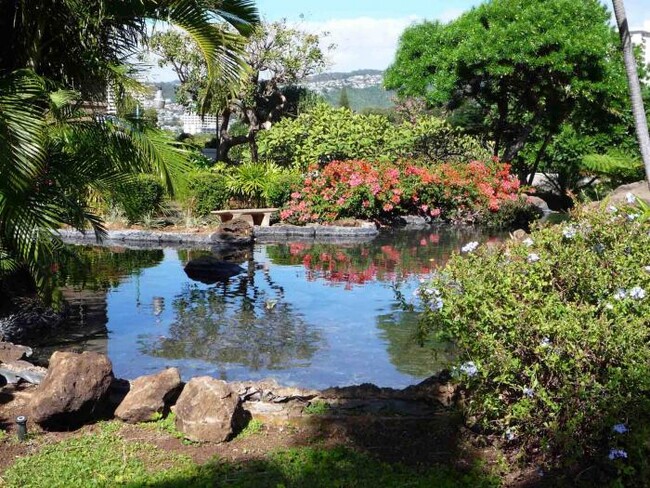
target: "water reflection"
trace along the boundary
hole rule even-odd
[[[317,351],[322,340],[319,333],[311,328],[290,304],[281,301],[281,297],[274,299],[272,308],[267,305],[272,300],[267,293],[253,286],[249,280],[245,278],[231,283],[224,283],[208,289],[200,289],[195,285],[188,285],[172,303],[175,317],[166,336],[153,341],[143,340],[141,344],[141,352],[154,356],[174,359],[195,358],[224,365],[233,364],[247,367],[255,371],[262,369],[281,369],[308,365],[311,357]],[[247,292],[241,294],[242,288],[247,288]]]
[[[50,346],[42,356],[46,358],[54,347],[108,352],[117,376],[131,378],[170,366],[178,366],[184,378],[207,374],[230,380],[256,379],[274,375],[281,383],[316,387],[367,382],[402,388],[442,369],[449,357],[432,343],[420,348],[416,340],[417,314],[401,310],[395,292],[396,288],[409,298],[421,279],[447,260],[451,252],[472,240],[486,241],[475,229],[432,230],[383,234],[371,242],[340,244],[306,242],[260,245],[244,249],[220,250],[131,250],[119,248],[80,248],[80,259],[61,263],[56,277],[71,311],[67,326],[42,341]],[[188,263],[209,263],[236,269],[237,273],[209,276],[186,273]]]

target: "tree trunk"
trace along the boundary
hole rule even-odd
[[[613,0],[613,5],[621,39],[626,69],[630,91],[630,96],[637,134],[638,140],[645,169],[646,179],[650,187],[650,136],[648,132],[648,125],[645,113],[634,52],[623,0]]]

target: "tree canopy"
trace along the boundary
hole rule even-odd
[[[534,168],[534,163],[519,156],[523,148],[533,140],[549,141],[561,130],[562,124],[578,109],[602,113],[603,108],[611,107],[610,98],[620,97],[625,85],[623,64],[610,23],[610,14],[598,0],[489,0],[449,23],[425,22],[408,28],[401,37],[395,61],[386,73],[385,82],[387,88],[397,90],[399,96],[425,97],[428,104],[453,110],[468,103],[474,104],[487,129],[488,135],[494,142],[494,154],[514,164],[522,181]]]

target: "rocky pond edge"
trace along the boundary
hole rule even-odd
[[[227,442],[252,419],[275,424],[298,422],[303,418],[315,414],[332,417],[371,414],[405,416],[411,418],[430,418],[448,410],[457,400],[457,393],[448,373],[443,373],[403,389],[383,388],[370,384],[318,390],[281,386],[274,380],[228,382],[207,376],[193,377],[184,383],[177,368],[168,368],[156,373],[129,380],[114,378],[111,360],[104,354],[92,352],[53,352],[47,369],[25,361],[31,354],[30,348],[0,341],[0,379],[5,383],[0,390],[11,390],[14,405],[3,405],[16,415],[25,415],[30,423],[38,424],[44,430],[66,430],[78,428],[101,419],[118,419],[128,423],[153,422],[173,412],[175,427],[186,439],[197,442]]]

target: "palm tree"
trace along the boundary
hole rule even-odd
[[[630,96],[637,134],[643,162],[645,167],[646,179],[650,186],[650,136],[648,130],[648,125],[645,112],[632,41],[624,4],[624,0],[613,0],[613,5],[616,18],[622,43],[624,58],[630,91]]]
[[[15,0],[0,3],[0,274],[25,266],[38,281],[46,283],[50,263],[62,245],[53,232],[63,224],[82,230],[89,224],[100,239],[104,231],[100,218],[93,214],[88,197],[93,193],[110,191],[134,175],[144,172],[157,174],[172,192],[174,178],[187,167],[187,152],[163,134],[137,120],[122,119],[88,112],[88,102],[105,101],[109,89],[122,101],[139,84],[131,77],[135,67],[129,60],[146,39],[151,21],[162,21],[174,24],[187,32],[200,47],[207,62],[209,76],[236,83],[244,70],[242,37],[258,19],[253,2],[248,0],[48,0]]]

